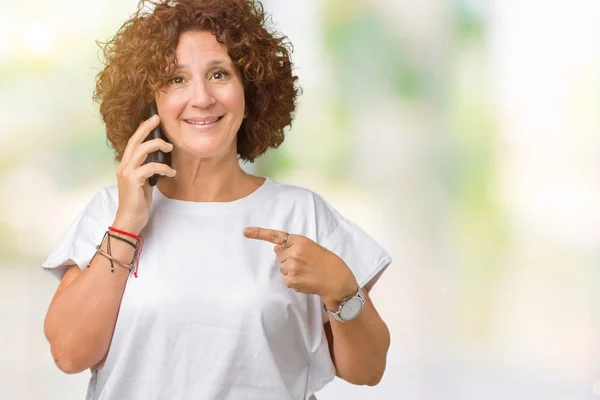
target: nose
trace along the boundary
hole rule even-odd
[[[191,105],[196,107],[203,108],[208,108],[216,103],[216,99],[213,94],[211,88],[209,84],[203,80],[195,80],[192,84]]]

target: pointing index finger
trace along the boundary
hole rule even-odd
[[[286,232],[281,231],[277,230],[254,227],[249,227],[244,230],[244,236],[249,238],[267,241],[274,244],[281,245],[284,243]]]

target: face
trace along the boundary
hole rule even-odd
[[[163,130],[174,146],[173,157],[186,153],[194,158],[225,157],[236,153],[236,135],[244,117],[245,105],[243,83],[227,52],[226,46],[218,42],[212,33],[204,32],[188,32],[181,35],[176,50],[178,68],[169,83],[155,98]]]

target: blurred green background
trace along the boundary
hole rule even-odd
[[[320,393],[321,400],[336,399],[592,399],[600,397],[600,138],[600,2],[593,0],[542,2],[530,0],[386,0],[264,0],[278,30],[284,31],[295,47],[293,58],[303,91],[297,117],[282,146],[243,168],[282,182],[307,187],[319,193],[386,247],[395,260],[373,291],[374,301],[393,333],[388,368],[382,383],[374,388],[355,387],[337,380]],[[107,40],[136,8],[136,0],[0,1],[0,227],[0,344],[0,391],[5,399],[83,399],[89,373],[65,376],[53,364],[42,330],[43,318],[57,283],[39,267],[71,220],[101,187],[115,184],[115,165],[92,96],[94,78],[101,67],[96,40]]]

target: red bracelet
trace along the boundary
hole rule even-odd
[[[141,237],[132,233],[109,226],[108,230],[115,232],[126,235],[135,239],[139,241]]]
[[[136,249],[137,256],[136,254],[136,265],[134,271],[134,277],[137,278],[138,276],[139,259],[141,255],[143,248],[144,240],[143,236],[139,235],[136,235],[132,233],[109,226],[109,231],[111,231],[125,235],[133,238],[140,242],[140,244],[139,253]]]

